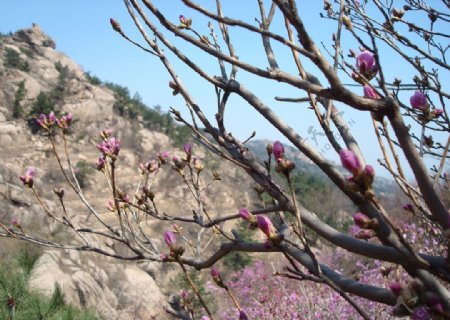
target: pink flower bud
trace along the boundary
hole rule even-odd
[[[102,156],[98,158],[97,163],[97,170],[101,171],[102,170],[104,169],[106,164],[106,160],[104,156]]]
[[[359,230],[355,235],[356,238],[366,240],[370,239],[375,237],[376,235],[375,231],[371,229],[361,229],[363,230]]]
[[[219,286],[223,288],[226,288],[225,284],[224,284],[219,271],[216,267],[212,267],[211,270],[211,275],[215,283]]]
[[[258,226],[263,233],[270,239],[274,236],[274,228],[272,223],[269,217],[264,215],[258,215],[256,219],[257,219],[257,222]]]
[[[188,156],[191,155],[192,149],[192,145],[188,143],[187,142],[184,146],[184,151]]]
[[[381,98],[377,93],[371,86],[365,85],[363,88],[365,98],[377,100]]]
[[[360,212],[358,212],[353,216],[355,224],[359,227],[363,229],[366,229],[370,225],[371,219],[367,216],[364,214]]]
[[[344,168],[352,172],[359,171],[357,170],[361,169],[361,165],[358,158],[353,152],[346,149],[342,149],[339,153],[340,159],[342,164]]]
[[[364,172],[366,175],[374,177],[375,173],[374,168],[370,165],[366,165],[364,169]]]
[[[56,121],[56,117],[53,111],[51,112],[50,113],[48,117],[48,121],[52,123],[52,124]]]
[[[273,144],[272,151],[275,158],[276,159],[282,159],[284,156],[284,148],[281,142],[279,141],[277,141]]]
[[[43,128],[45,129],[49,129],[55,122],[56,121],[56,117],[53,111],[48,115],[48,118],[45,114],[41,114],[37,120],[38,124]]]
[[[117,211],[116,210],[115,202],[112,200],[108,200],[107,204],[106,206],[109,211],[113,212]]]
[[[424,111],[428,109],[428,103],[426,95],[420,91],[415,91],[414,95],[412,97],[411,95],[410,102],[411,106],[415,109],[423,110]]]
[[[405,204],[401,207],[406,211],[408,211],[413,212],[414,208],[413,210],[413,205],[409,203]]]
[[[239,209],[239,213],[240,217],[244,219],[245,220],[250,221],[251,217],[253,217],[253,216],[247,208],[244,207]]]
[[[176,242],[176,234],[171,231],[165,231],[164,234],[164,240],[171,250],[175,248]]]
[[[432,111],[434,115],[436,118],[443,114],[444,111],[441,109],[435,109]]]
[[[169,158],[170,154],[168,151],[162,151],[164,152],[159,152],[157,155],[158,158],[161,163],[164,164],[167,160]]]
[[[183,300],[187,300],[189,298],[189,294],[188,291],[184,290],[182,290],[180,294],[180,296]]]
[[[220,277],[220,273],[216,267],[212,267],[210,272],[212,277],[215,278],[216,278]]]
[[[399,296],[404,288],[402,284],[398,281],[394,281],[389,284],[389,285],[390,290],[395,294],[393,295]]]
[[[64,133],[67,130],[70,125],[72,121],[73,117],[72,113],[69,112],[69,113],[63,116],[59,119],[56,119],[56,121],[57,125],[63,130]]]
[[[24,186],[29,187],[27,188],[32,188],[34,184],[35,168],[29,167],[26,171],[25,175],[24,176],[20,176],[19,179],[23,182]]]

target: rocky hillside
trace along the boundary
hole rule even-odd
[[[42,31],[39,26],[35,25],[30,29],[18,31],[10,36],[0,36],[0,144],[0,221],[9,227],[13,219],[17,220],[25,231],[66,243],[72,243],[75,237],[47,218],[29,190],[24,189],[18,177],[30,166],[35,167],[37,172],[35,184],[49,209],[58,212],[59,204],[51,189],[64,186],[64,179],[52,154],[52,150],[47,138],[37,131],[35,119],[38,114],[53,109],[60,114],[72,112],[74,116],[74,127],[69,136],[69,154],[80,178],[83,182],[85,197],[112,224],[116,217],[105,209],[109,191],[101,173],[94,169],[99,153],[95,146],[99,141],[98,131],[110,127],[122,142],[117,179],[121,189],[133,195],[139,178],[138,164],[156,157],[157,152],[169,150],[172,154],[182,154],[164,130],[152,131],[146,125],[148,118],[121,116],[123,109],[118,108],[118,96],[116,92],[85,74],[82,68],[61,52],[57,51],[55,42]],[[175,271],[155,263],[128,263],[89,253],[48,249],[40,259],[33,273],[31,286],[50,294],[56,285],[62,289],[69,303],[90,308],[106,319],[170,319],[164,311],[170,292],[166,285]],[[241,206],[252,204],[251,184],[241,172],[208,153],[200,146],[194,144],[195,154],[205,163],[206,169],[215,169],[221,174],[222,180],[211,187],[206,200],[215,215],[234,213]],[[156,199],[160,210],[169,213],[192,215],[190,207],[193,203],[188,190],[169,169],[160,174],[156,182]],[[69,216],[74,223],[83,223],[89,218],[87,209],[81,204],[76,195],[67,189],[65,200]],[[145,228],[150,237],[160,242],[162,231],[160,223],[149,221]],[[100,246],[118,252],[122,249],[112,243],[92,236],[92,240]],[[13,250],[18,243],[8,239],[2,242],[2,250]],[[58,147],[62,149],[62,140],[59,136],[56,141]]]

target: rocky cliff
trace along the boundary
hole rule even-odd
[[[167,150],[181,154],[174,146],[170,138],[162,132],[149,130],[138,117],[135,121],[119,116],[114,108],[117,98],[113,91],[102,85],[93,83],[79,66],[63,53],[57,51],[55,42],[42,31],[39,26],[35,25],[30,29],[18,31],[10,36],[1,35],[0,42],[0,221],[5,225],[11,225],[11,219],[17,220],[25,231],[69,244],[74,241],[75,235],[66,231],[54,222],[49,220],[30,192],[24,189],[18,177],[29,165],[37,169],[36,186],[48,208],[56,212],[60,209],[57,199],[51,190],[55,187],[63,186],[64,179],[59,170],[47,138],[36,131],[33,112],[46,104],[45,98],[51,97],[53,106],[61,113],[72,112],[75,120],[73,132],[69,136],[69,150],[74,166],[85,173],[85,183],[84,194],[94,207],[113,223],[115,216],[106,210],[108,191],[100,173],[93,169],[99,153],[95,146],[99,141],[98,132],[105,128],[112,128],[122,141],[118,175],[121,188],[133,194],[139,174],[137,169],[140,162],[151,159],[157,152]],[[48,249],[39,260],[33,272],[31,287],[49,295],[57,284],[61,288],[68,302],[79,306],[92,308],[105,319],[164,319],[169,317],[164,311],[171,289],[166,286],[175,269],[162,269],[160,264],[147,262],[131,263],[104,257],[93,253]],[[222,181],[211,188],[207,200],[211,205],[210,211],[217,215],[236,212],[238,208],[252,201],[250,182],[244,178],[243,173],[219,160],[197,145],[196,154],[209,168],[213,167],[221,173]],[[169,172],[164,172],[159,176],[156,196],[160,209],[166,212],[193,214],[188,208],[193,203],[187,188]],[[68,191],[65,197],[69,215],[74,223],[86,222],[89,217],[88,211],[80,202],[76,195]],[[161,223],[149,221],[145,228],[150,236],[161,243]],[[91,240],[101,246],[117,252],[121,250],[113,243],[91,235]],[[56,138],[57,145],[62,146],[61,138]]]

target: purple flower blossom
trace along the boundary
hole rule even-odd
[[[340,159],[342,164],[344,168],[352,172],[353,172],[357,171],[361,169],[361,165],[358,158],[353,152],[346,149],[342,149],[339,153]]]
[[[22,182],[23,182],[24,186],[29,187],[27,188],[32,188],[34,184],[34,180],[35,172],[36,174],[35,168],[29,167],[26,171],[25,175],[19,177]]]
[[[257,221],[258,226],[263,233],[270,239],[273,237],[274,233],[274,228],[272,223],[269,217],[264,215],[258,215],[256,219]]]
[[[273,154],[276,160],[281,159],[284,157],[284,148],[281,142],[280,141],[276,141],[273,146],[272,149]]]
[[[239,315],[239,320],[248,320],[248,317],[246,313],[242,310],[240,310]]]
[[[164,234],[164,240],[171,250],[175,247],[176,243],[176,234],[171,231],[165,231]]]
[[[365,76],[368,80],[371,80],[376,74],[378,70],[374,56],[370,51],[366,50],[362,52],[356,57],[356,67],[361,74]]]
[[[428,103],[426,95],[420,91],[415,91],[414,95],[410,97],[410,103],[413,108],[416,109],[424,111],[428,109]]]
[[[363,88],[365,98],[377,100],[381,98],[380,97],[377,93],[371,86],[365,85]]]

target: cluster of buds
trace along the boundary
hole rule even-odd
[[[288,176],[291,171],[295,168],[295,164],[291,161],[284,158],[284,147],[280,141],[276,141],[273,145],[273,146],[269,144],[266,149],[270,156],[270,151],[271,151],[275,159],[277,165],[276,167],[276,171],[282,173],[286,176]]]
[[[23,175],[19,177],[25,187],[32,188],[34,184],[34,177],[36,172],[35,168],[29,167],[26,171],[25,175]]]
[[[186,310],[189,311],[193,311],[193,301],[189,294],[189,292],[185,290],[182,290],[180,293],[181,306]]]
[[[353,174],[347,178],[348,183],[347,187],[354,191],[361,192],[365,197],[370,198],[374,197],[374,192],[372,188],[375,172],[371,165],[367,165],[363,168],[357,156],[352,152],[346,149],[342,149],[339,153],[340,159],[343,167]]]
[[[115,138],[111,136],[112,132],[111,129],[105,129],[99,133],[103,140],[100,144],[97,144],[97,148],[103,155],[98,159],[97,163],[97,167],[100,171],[104,168],[106,160],[109,157],[112,161],[116,160],[120,150],[120,140]]]
[[[179,17],[180,25],[177,27],[180,29],[188,29],[190,28],[192,24],[192,20],[191,18],[187,18],[183,15],[180,15]]]
[[[161,166],[167,163],[168,160],[170,155],[168,151],[164,151],[162,152],[158,152],[157,155],[157,159],[150,160],[144,163],[139,163],[139,168],[142,174],[151,173],[158,171]]]
[[[361,228],[355,235],[356,238],[361,239],[367,240],[372,238],[376,236],[376,232],[375,231],[379,224],[377,220],[378,219],[372,218],[372,219],[360,212],[358,212],[353,216],[355,224],[360,228]]]
[[[37,123],[44,129],[46,130],[50,130],[53,126],[56,123],[62,130],[65,133],[71,124],[73,119],[73,115],[70,112],[58,119],[55,115],[53,111],[48,114],[49,115],[42,114],[36,119]]]
[[[443,114],[443,110],[441,109],[435,109],[431,110],[428,101],[426,94],[420,91],[415,91],[415,92],[410,98],[410,104],[412,108],[421,112],[419,116],[419,120],[426,123],[437,118]]]
[[[57,125],[61,128],[64,133],[66,132],[72,122],[73,118],[72,112],[71,114],[70,112],[65,115],[63,115],[60,119],[56,119],[56,121]]]
[[[165,231],[164,234],[164,240],[165,242],[168,246],[170,251],[170,255],[171,257],[176,258],[180,256],[184,253],[184,249],[185,250],[183,246],[177,246],[177,242],[176,235],[174,232],[170,231]]]
[[[375,59],[373,54],[367,50],[363,50],[356,58],[356,67],[358,72],[366,79],[362,79],[358,74],[353,73],[352,76],[354,80],[364,85],[366,81],[364,80],[367,79],[369,81],[375,77],[378,71],[378,67]]]
[[[393,315],[411,315],[411,319],[432,319],[430,312],[437,315],[444,315],[444,308],[440,297],[435,293],[426,288],[421,280],[415,278],[408,286],[398,281],[394,281],[390,283],[389,287],[392,292],[397,298],[397,303],[393,310]],[[414,318],[414,315],[419,313],[420,310],[421,317]],[[424,316],[428,314],[428,318]]]
[[[184,144],[183,148],[185,155],[181,160],[177,156],[173,156],[172,160],[174,165],[173,169],[177,171],[181,174],[184,175],[184,167],[193,159],[193,163],[194,167],[199,174],[204,168],[203,164],[197,159],[192,157],[192,145],[189,143],[185,143],[187,144]]]
[[[148,199],[150,199],[150,201],[153,201],[155,197],[155,195],[147,186],[143,186],[142,189],[142,193],[135,193],[135,197],[138,205],[145,205]]]
[[[157,171],[160,167],[160,162],[157,160],[153,159],[144,163],[140,163],[139,166],[140,169],[142,174],[148,173],[152,173]]]
[[[40,126],[44,129],[49,130],[53,125],[56,121],[56,117],[53,111],[48,115],[48,116],[44,114],[40,114],[40,115],[36,121],[37,121]]]

